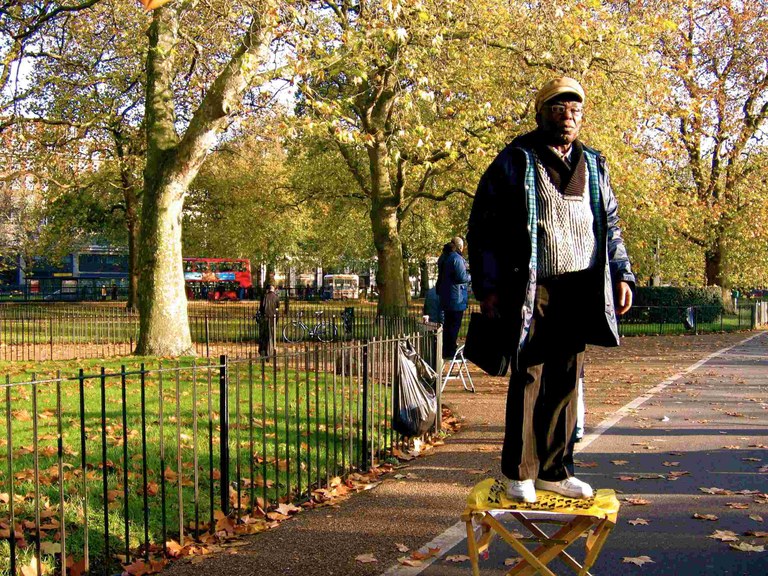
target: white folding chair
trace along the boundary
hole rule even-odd
[[[456,351],[448,366],[448,372],[442,380],[441,394],[444,389],[448,381],[452,379],[461,379],[464,391],[475,392],[474,384],[463,353],[464,345],[461,345]]]

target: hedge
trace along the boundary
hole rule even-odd
[[[636,314],[643,317],[642,321],[649,322],[682,323],[688,307],[697,307],[696,318],[698,322],[712,322],[718,319],[723,309],[722,293],[719,287],[714,286],[705,288],[683,287],[638,287],[635,292],[633,306],[638,308]],[[643,310],[644,306],[653,308]]]

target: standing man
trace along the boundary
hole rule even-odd
[[[457,348],[457,339],[463,316],[468,304],[468,283],[470,279],[467,271],[466,262],[462,256],[464,244],[463,239],[457,236],[444,246],[443,251],[438,260],[438,275],[436,287],[443,316],[443,348],[442,353],[443,359],[453,359]]]
[[[508,479],[507,494],[511,499],[534,502],[537,488],[576,498],[591,498],[594,492],[588,484],[568,474],[566,466],[573,454],[570,442],[576,422],[576,391],[586,344],[616,346],[619,342],[616,316],[630,310],[635,280],[618,224],[617,203],[610,184],[605,157],[577,140],[583,119],[586,96],[582,86],[573,78],[559,77],[541,86],[535,101],[537,129],[514,139],[496,158],[481,178],[470,216],[468,236],[474,289],[484,315],[499,316],[508,323],[513,368],[507,397],[505,437],[502,454],[502,472]]]
[[[268,357],[274,354],[276,345],[275,339],[276,329],[276,321],[279,309],[279,298],[272,284],[267,284],[265,288],[265,292],[261,300],[259,310],[260,319],[259,346],[259,355]]]

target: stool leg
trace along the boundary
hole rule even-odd
[[[606,518],[599,523],[595,529],[592,536],[587,542],[587,553],[584,561],[582,573],[581,571],[578,576],[583,576],[587,575],[589,570],[594,564],[614,525]]]
[[[593,525],[593,518],[583,516],[574,518],[571,522],[567,524],[549,538],[556,541],[564,541],[564,544],[545,543],[531,551],[531,552],[541,564],[547,564],[553,559],[561,555],[565,549],[569,546],[585,531]],[[511,576],[533,576],[538,571],[545,573],[536,566],[529,563],[521,563],[508,573]],[[570,555],[568,559],[573,560]],[[572,568],[576,569],[573,565]]]
[[[472,568],[472,576],[480,576],[479,565],[479,556],[477,542],[476,540],[471,516],[470,516],[464,520],[467,528],[467,546]]]

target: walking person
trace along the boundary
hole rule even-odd
[[[275,290],[273,285],[267,284],[260,303],[259,312],[260,319],[259,344],[259,354],[262,356],[271,356],[275,353],[276,347],[276,322],[279,310],[279,297]]]
[[[468,304],[468,284],[470,280],[465,259],[461,256],[464,246],[463,239],[457,236],[444,246],[443,251],[438,260],[438,277],[436,287],[440,302],[440,306],[443,316],[443,346],[442,355],[443,359],[452,359],[456,352],[458,335],[464,313]]]
[[[537,129],[514,139],[495,159],[481,178],[470,215],[468,237],[474,291],[486,316],[498,316],[508,324],[512,371],[507,398],[505,435],[502,453],[502,473],[508,478],[507,495],[513,499],[534,503],[537,488],[576,498],[589,498],[594,494],[591,486],[571,475],[566,466],[572,458],[572,443],[577,411],[576,392],[586,345],[616,346],[619,342],[616,316],[630,309],[635,281],[618,223],[617,203],[610,184],[605,156],[579,141],[586,97],[583,87],[573,78],[559,77],[541,86],[535,101]]]

